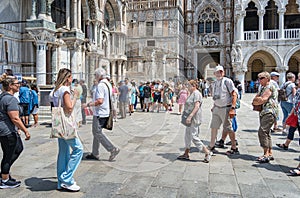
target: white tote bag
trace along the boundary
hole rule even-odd
[[[50,137],[53,138],[72,139],[78,137],[77,132],[77,125],[73,111],[72,112],[71,114],[65,114],[65,113],[62,106],[61,108],[61,102],[59,98],[59,106],[57,107],[53,107],[52,110],[52,128]]]

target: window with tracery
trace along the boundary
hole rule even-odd
[[[216,33],[220,32],[220,27],[219,16],[216,10],[210,7],[206,7],[208,8],[203,9],[200,14],[199,16],[198,25],[198,33]]]

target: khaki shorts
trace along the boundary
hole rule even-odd
[[[223,125],[223,130],[226,132],[233,132],[232,123],[232,121],[229,116],[229,112],[231,108],[232,107],[222,107],[224,108],[216,107],[216,106],[213,108],[212,117],[210,128],[211,128],[219,129],[222,123]]]
[[[144,98],[144,104],[150,104],[151,103],[151,99],[149,98]]]

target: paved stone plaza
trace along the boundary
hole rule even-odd
[[[238,122],[239,126],[237,136],[239,144],[240,154],[232,157],[225,155],[226,149],[218,149],[219,153],[213,156],[209,164],[203,163],[204,153],[199,154],[196,148],[192,148],[191,161],[180,161],[175,159],[184,149],[184,127],[180,123],[180,116],[176,115],[177,109],[176,105],[174,113],[148,113],[136,112],[131,116],[117,121],[113,132],[106,132],[111,140],[122,150],[113,162],[108,161],[109,153],[102,148],[101,161],[82,160],[82,161],[75,175],[76,182],[81,186],[81,191],[77,193],[61,192],[56,190],[56,169],[57,139],[49,139],[50,129],[45,124],[30,130],[32,137],[30,141],[24,142],[25,150],[13,166],[11,171],[13,176],[23,182],[20,188],[0,190],[0,197],[88,197],[188,197],[299,197],[300,191],[300,177],[291,177],[287,174],[289,170],[297,166],[299,157],[298,134],[287,152],[273,147],[275,160],[268,164],[257,164],[254,159],[262,154],[262,150],[259,146],[257,134],[258,125],[258,113],[252,111],[251,102],[254,94],[245,94],[242,100],[241,107],[238,111]],[[204,122],[201,126],[201,137],[207,145],[210,138],[209,124],[211,115],[210,110],[213,101],[209,98],[204,100],[203,109]],[[84,145],[84,156],[90,151],[92,142],[91,127],[91,117],[88,124],[80,129],[80,137]],[[283,143],[285,136],[278,132],[273,135],[273,143]]]

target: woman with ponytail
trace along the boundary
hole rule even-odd
[[[67,140],[62,138],[58,138],[58,147],[59,151],[58,152],[57,167],[58,189],[64,189],[68,191],[76,192],[80,190],[80,188],[74,180],[73,176],[81,161],[83,153],[83,147],[79,139],[80,138],[69,139]],[[58,107],[60,103],[64,109],[65,113],[70,114],[73,110],[77,99],[79,94],[76,90],[72,93],[70,88],[72,81],[72,75],[70,70],[62,67],[59,71],[55,85],[55,88],[53,92],[53,102],[55,107]],[[73,150],[70,154],[70,147]]]

